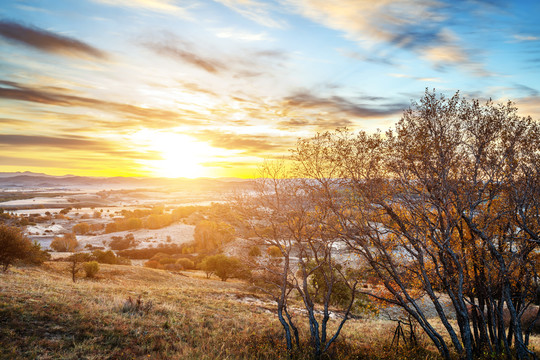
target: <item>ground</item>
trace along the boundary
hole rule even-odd
[[[191,272],[176,274],[165,271],[129,266],[100,265],[101,269],[96,279],[79,278],[75,284],[71,281],[67,262],[50,262],[41,267],[15,267],[10,271],[0,274],[0,359],[212,359],[272,359],[287,358],[280,326],[274,313],[274,303],[241,281],[222,282],[216,279],[205,280],[203,273]],[[332,358],[341,359],[411,359],[419,353],[402,347],[389,346],[396,323],[377,319],[353,319],[346,324],[342,335],[331,352]],[[432,349],[421,353],[423,358],[438,358]],[[307,328],[301,327],[302,338],[306,338]],[[296,310],[297,321],[302,322],[302,314]],[[301,352],[298,358],[307,358],[307,352]]]

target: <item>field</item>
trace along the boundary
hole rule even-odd
[[[183,275],[141,267],[102,265],[98,277],[93,280],[82,278],[73,284],[67,270],[68,263],[50,262],[41,267],[12,268],[8,273],[0,273],[0,359],[246,359],[274,359],[287,358],[282,335],[272,302],[243,282],[235,281],[222,282],[214,279],[205,279],[202,273],[185,271]],[[330,351],[330,357],[337,359],[411,359],[420,356],[425,359],[438,359],[435,352],[390,345],[396,323],[375,319],[352,319],[345,326],[343,335]],[[308,358],[307,343],[304,349],[294,355],[298,358]],[[302,338],[307,339],[307,329],[301,328]],[[295,317],[303,317],[298,311]],[[139,296],[142,304],[137,306]]]

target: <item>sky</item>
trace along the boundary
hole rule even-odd
[[[466,0],[268,0],[81,0],[3,1],[0,11],[0,172],[31,171],[57,175],[190,177],[253,177],[262,161],[286,156],[299,139],[341,127],[369,132],[391,128],[411,102],[420,99],[426,88],[450,96],[459,90],[464,97],[501,102],[514,101],[520,114],[540,121],[540,1]]]

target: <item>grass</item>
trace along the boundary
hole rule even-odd
[[[80,278],[75,284],[71,281],[67,263],[51,262],[41,267],[13,268],[7,273],[0,273],[0,359],[287,359],[281,328],[273,311],[274,306],[242,282],[210,280],[204,279],[202,274],[195,272],[188,277],[159,270],[138,267],[100,264],[100,271],[94,279]],[[421,336],[425,345],[423,350],[390,347],[395,323],[381,320],[360,319],[349,321],[327,357],[334,359],[439,359],[436,353]],[[296,359],[309,358],[309,347],[305,343],[303,349],[294,355]],[[307,339],[307,328],[301,327],[301,337]],[[139,309],[134,305],[139,297],[141,301]]]

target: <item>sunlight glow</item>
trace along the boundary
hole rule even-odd
[[[156,176],[173,178],[180,177],[192,178],[203,177],[211,177],[215,176],[210,169],[202,164],[214,158],[221,150],[212,147],[206,143],[200,142],[187,135],[175,133],[166,133],[159,131],[145,129],[137,132],[132,136],[132,141],[145,147],[149,151],[153,151],[159,153],[159,158],[154,160],[140,160],[141,164],[143,165]]]

